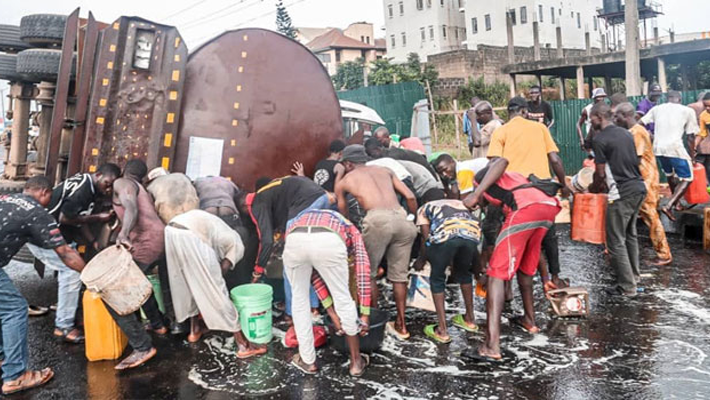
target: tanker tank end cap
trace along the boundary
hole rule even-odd
[[[159,167],[150,171],[147,176],[149,182],[159,177],[169,175],[168,171],[161,167]]]
[[[369,159],[363,145],[353,144],[355,145],[349,145],[344,148],[341,159],[342,162],[349,161],[358,164],[362,164],[366,163]]]

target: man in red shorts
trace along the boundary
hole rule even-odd
[[[519,173],[505,172],[509,161],[504,158],[494,158],[487,167],[477,173],[475,178],[476,190],[464,200],[464,204],[471,209],[488,202],[503,209],[505,220],[493,251],[487,272],[488,279],[487,290],[487,328],[485,342],[472,354],[466,354],[471,358],[489,361],[501,360],[500,343],[500,323],[502,310],[504,306],[504,282],[511,280],[516,273],[523,301],[524,316],[510,320],[532,334],[539,332],[539,328],[535,325],[532,278],[537,271],[542,241],[561,208],[557,199],[546,194],[542,190],[531,186],[530,181]]]

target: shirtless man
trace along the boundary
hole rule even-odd
[[[345,177],[335,185],[335,191],[340,212],[347,218],[349,214],[348,204],[345,193],[351,193],[367,213],[363,221],[363,237],[370,260],[372,284],[372,304],[377,304],[378,291],[375,279],[382,257],[387,256],[388,266],[387,278],[392,282],[397,313],[396,322],[387,324],[387,331],[401,340],[407,340],[410,336],[405,323],[405,312],[408,277],[407,273],[411,257],[411,249],[417,234],[416,226],[407,218],[407,214],[401,207],[397,198],[397,192],[406,199],[407,207],[411,214],[417,214],[417,204],[415,196],[392,172],[385,168],[365,165],[368,159],[365,149],[362,145],[351,145],[344,148],[342,162],[346,171]]]

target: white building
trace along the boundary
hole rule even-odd
[[[555,48],[557,44],[556,27],[560,25],[562,32],[562,44],[564,48],[579,49],[586,49],[585,32],[590,32],[591,47],[601,48],[601,38],[603,27],[603,21],[597,18],[597,9],[602,7],[602,0],[505,0],[501,1],[481,0],[466,0],[464,7],[465,11],[467,38],[467,49],[475,49],[477,45],[507,46],[506,10],[510,10],[513,20],[514,46],[533,47],[533,21],[539,21],[539,35],[541,47],[550,47]]]
[[[464,0],[383,0],[385,19],[387,50],[387,56],[395,62],[405,62],[409,53],[418,53],[423,62],[429,55],[445,52],[462,48],[466,37],[466,30],[463,10]]]

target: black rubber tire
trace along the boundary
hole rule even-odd
[[[21,77],[16,71],[17,55],[11,54],[0,54],[0,79],[11,81],[18,81],[23,79]]]
[[[41,46],[54,45],[61,45],[62,43],[67,17],[66,15],[48,14],[35,14],[22,17],[20,25],[20,39],[29,44]]]
[[[17,64],[16,69],[17,73],[24,79],[31,82],[48,81],[56,81],[60,64],[61,50],[55,49],[30,49],[20,52],[17,56]],[[75,76],[76,64],[76,55],[73,56],[72,63],[72,70],[71,74],[72,80]]]
[[[8,52],[12,53],[21,51],[32,47],[20,39],[20,29],[18,26],[10,25],[6,25],[0,24],[0,51]]]

